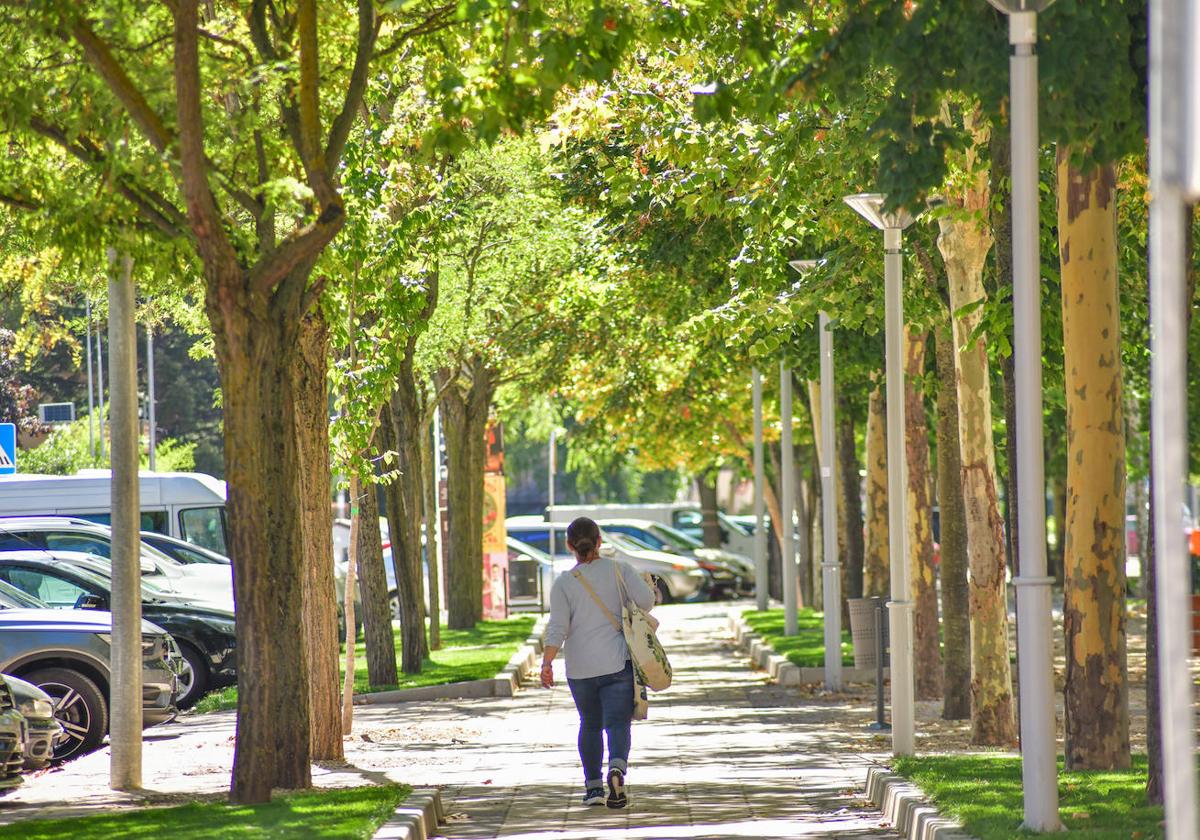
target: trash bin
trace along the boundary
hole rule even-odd
[[[848,599],[848,605],[854,656],[854,665],[856,669],[876,669],[876,616],[880,616],[882,620],[882,643],[884,654],[884,665],[888,662],[889,634],[886,605],[883,598]]]

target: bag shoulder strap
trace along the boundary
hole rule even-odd
[[[619,592],[622,598],[622,608],[626,607],[631,600],[627,588],[626,584],[623,578],[623,571],[622,566],[618,561],[613,562]]]
[[[578,568],[572,570],[572,575],[579,581],[591,597],[602,610],[615,629],[619,632],[623,632],[622,626],[597,594]]]

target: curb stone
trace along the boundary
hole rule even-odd
[[[439,789],[434,788],[414,789],[406,799],[399,805],[391,818],[381,826],[373,836],[373,840],[427,840],[438,835],[438,826],[446,821]]]
[[[542,615],[535,623],[526,641],[521,645],[501,671],[491,678],[380,692],[354,695],[353,706],[376,705],[415,701],[482,698],[487,697],[512,697],[520,687],[522,680],[536,669],[537,657],[541,654],[542,640],[549,615]]]
[[[907,840],[974,840],[959,823],[941,815],[921,790],[906,779],[891,772],[889,768],[875,767],[868,771],[866,783],[866,796],[885,816]]]
[[[743,620],[740,610],[729,615],[728,626],[737,647],[747,653],[754,666],[767,672],[772,682],[782,685],[795,685],[824,682],[825,676],[823,667],[800,667],[778,654],[764,638],[757,633]],[[875,682],[875,669],[860,669],[843,666],[842,671],[844,682]],[[885,679],[889,678],[890,669],[885,667],[883,672]]]

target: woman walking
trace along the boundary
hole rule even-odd
[[[551,663],[564,644],[567,680],[580,717],[578,747],[584,774],[584,805],[606,804],[610,808],[624,808],[628,802],[624,783],[628,768],[634,700],[634,678],[630,654],[619,623],[623,605],[627,599],[648,610],[655,604],[654,593],[638,573],[627,566],[600,554],[601,532],[594,520],[580,516],[567,528],[567,544],[578,560],[571,573],[561,575],[552,587],[550,620],[546,632],[541,678],[544,688],[554,685]],[[602,773],[604,750],[602,730],[607,736],[609,760],[607,800]]]

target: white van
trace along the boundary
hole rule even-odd
[[[586,516],[596,520],[633,518],[661,522],[697,538],[701,538],[701,509],[697,502],[674,502],[669,503],[569,505],[558,505],[547,508],[547,517],[551,522],[566,524],[578,516]],[[718,511],[723,550],[752,558],[754,552],[752,534],[745,528],[728,517],[724,512]]]
[[[156,473],[145,471],[139,473],[141,520],[140,530],[154,531],[178,538],[227,556],[226,483],[203,473]],[[0,516],[56,515],[77,517],[106,525],[111,524],[111,470],[84,470],[73,476],[25,475],[0,476]]]

